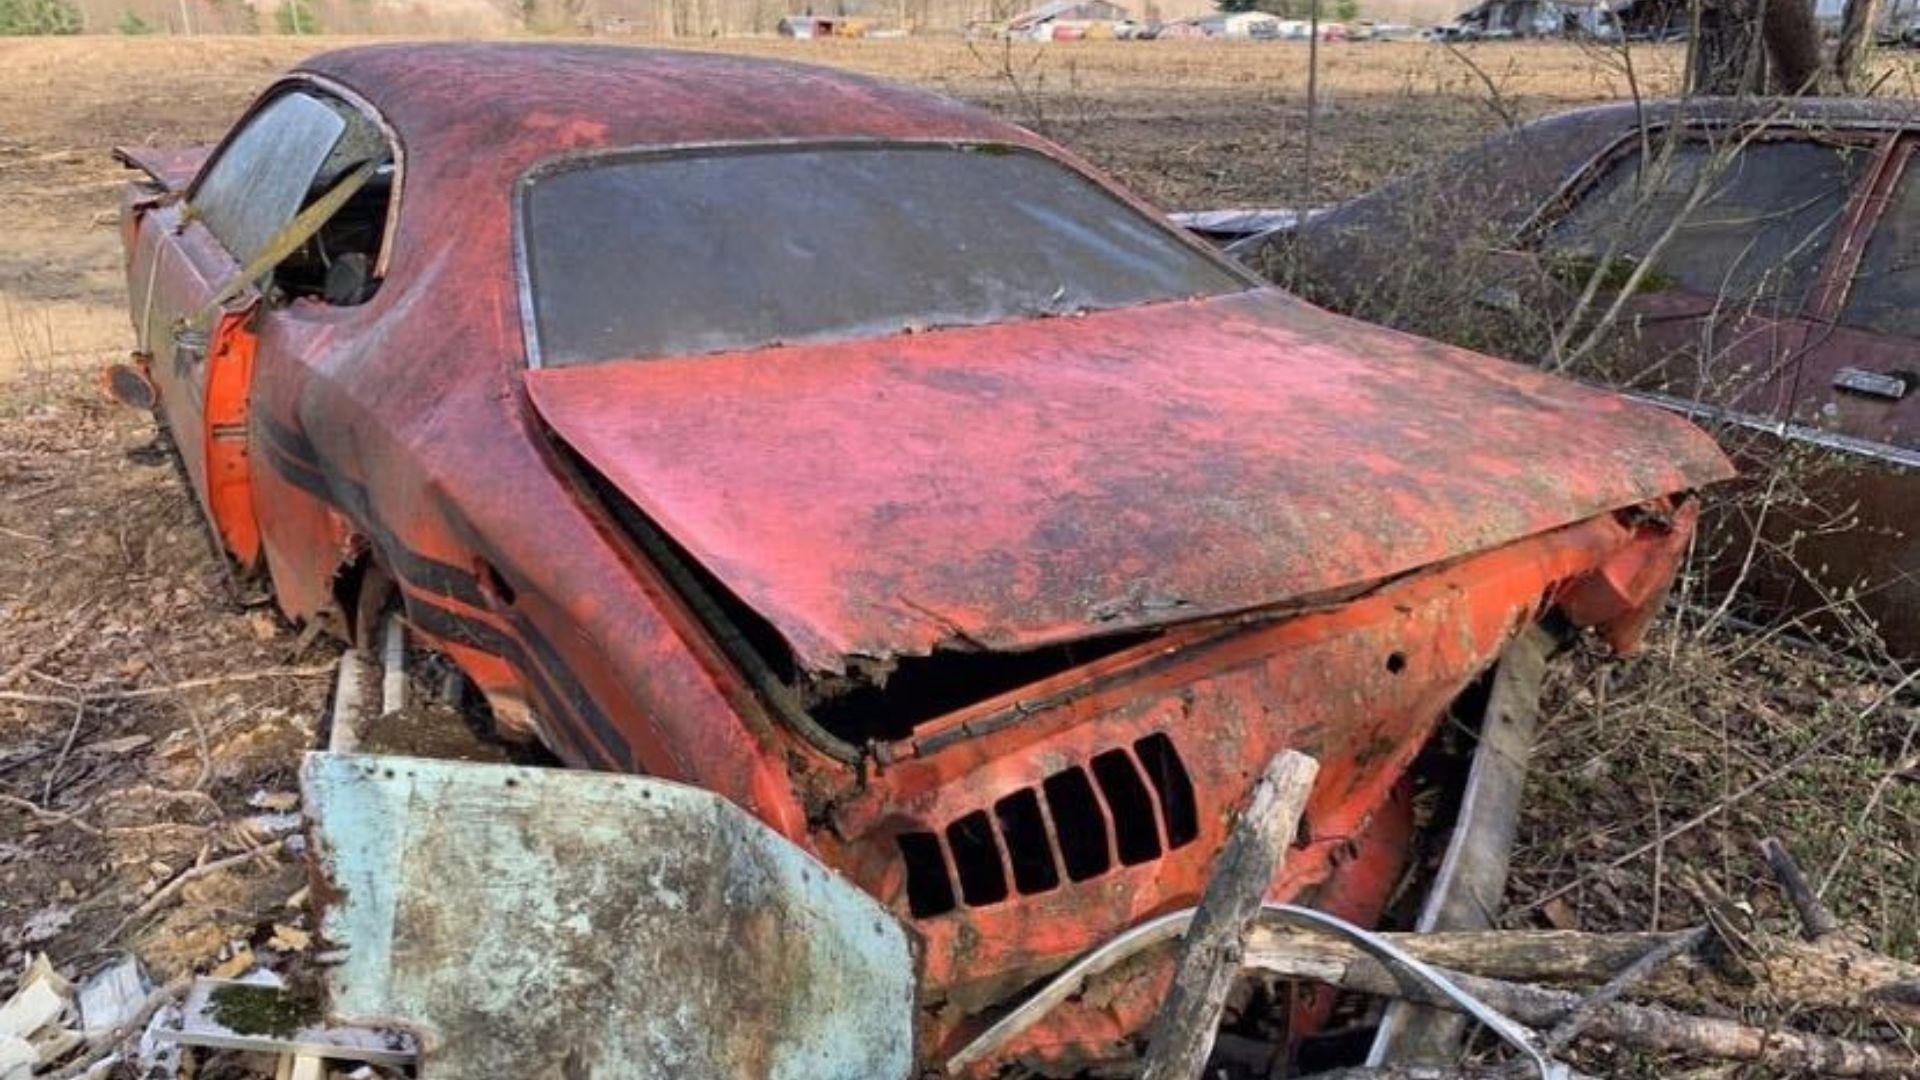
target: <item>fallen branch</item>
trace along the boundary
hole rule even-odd
[[[1654,948],[1621,971],[1584,999],[1549,1031],[1543,1041],[1543,1049],[1549,1053],[1555,1052],[1577,1037],[1597,1010],[1612,1004],[1636,985],[1643,982],[1662,966],[1695,948],[1710,936],[1712,930],[1703,926],[1682,933]]]
[[[308,678],[330,675],[337,666],[334,662],[304,667],[280,667],[197,678],[158,686],[122,689],[81,690],[75,697],[12,691],[0,691],[0,701],[27,704],[58,704],[75,706],[83,702],[130,700],[162,696],[227,684],[284,678]]]
[[[1423,961],[1443,969],[1520,982],[1562,984],[1602,982],[1616,977],[1648,954],[1667,949],[1679,949],[1635,989],[1635,996],[1687,1007],[1742,1004],[1753,1000],[1755,982],[1781,1002],[1809,1008],[1866,1011],[1899,1023],[1920,1024],[1920,1001],[1910,989],[1920,985],[1920,967],[1858,946],[1837,935],[1813,944],[1776,937],[1753,945],[1754,954],[1744,959],[1741,982],[1728,978],[1711,962],[1687,954],[1677,945],[1695,931],[1603,934],[1562,931],[1476,931],[1423,934],[1391,933],[1380,936]],[[1311,965],[1337,981],[1347,966],[1371,962],[1359,949],[1339,940],[1298,929],[1262,924],[1249,937],[1245,960],[1249,967],[1268,967],[1270,959],[1296,966]]]
[[[1379,936],[1432,966],[1490,977],[1532,982],[1591,983],[1609,979],[1648,953],[1688,937],[1689,931],[1603,934],[1572,931],[1530,930],[1522,931],[1463,931],[1420,933],[1390,932]],[[1366,954],[1354,945],[1310,929],[1262,921],[1249,937],[1245,955],[1249,966],[1258,966],[1261,956],[1268,953],[1313,959],[1332,967],[1364,959]]]
[[[87,810],[87,804],[73,811],[62,812],[50,810],[26,799],[0,793],[0,805],[12,806],[30,814],[46,825],[68,825],[92,836],[102,836],[102,830],[80,819],[78,815]]]
[[[1752,1062],[1832,1076],[1910,1076],[1920,1069],[1920,1056],[1904,1049],[1791,1031],[1767,1030],[1731,1021],[1687,1015],[1660,1007],[1612,1004],[1591,1009],[1585,1020],[1585,1035],[1643,1049],[1681,1053],[1721,1060]],[[1282,952],[1250,953],[1248,959],[1272,975],[1325,982],[1338,988],[1382,996],[1397,997],[1446,1008],[1457,1008],[1449,999],[1423,985],[1400,978],[1386,966],[1366,956],[1333,971],[1320,958],[1310,957],[1299,963]],[[1582,998],[1576,993],[1448,972],[1447,976],[1460,988],[1494,1010],[1531,1027],[1550,1029],[1580,1008]]]
[[[75,707],[73,716],[63,743],[55,760],[46,773],[42,793],[43,801],[51,801],[54,793],[55,782],[66,763],[76,740],[86,711],[84,703],[78,703]]]
[[[285,847],[286,838],[282,838],[244,852],[208,863],[201,863],[182,872],[164,885],[117,925],[107,936],[107,942],[115,941],[131,925],[154,913],[190,882],[255,859],[275,854]]]
[[[1760,850],[1773,876],[1799,915],[1805,939],[1815,943],[1839,930],[1839,923],[1818,897],[1808,883],[1799,866],[1777,838],[1769,837],[1760,841]]]

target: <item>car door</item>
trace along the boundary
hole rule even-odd
[[[1810,339],[1795,402],[1795,421],[1861,444],[1860,450],[1920,460],[1920,140],[1908,136],[1897,144],[1871,198],[1859,238],[1844,253],[1836,276],[1840,284],[1815,316],[1816,331]]]
[[[1875,155],[1873,137],[1821,136],[1799,128],[1759,133],[1697,131],[1625,144],[1576,188],[1572,203],[1538,233],[1543,270],[1558,282],[1563,305],[1600,277],[1584,317],[1590,321],[1609,308],[1631,281],[1636,291],[1620,301],[1617,322],[1575,373],[1751,421],[1778,422],[1789,410],[1801,350],[1809,339],[1808,307],[1829,252],[1858,197]]]
[[[1920,656],[1920,534],[1912,517],[1920,501],[1920,137],[1906,136],[1893,145],[1853,240],[1839,255],[1805,352],[1794,400],[1794,431],[1802,440],[1839,450],[1820,475],[1819,519],[1799,523],[1804,537],[1798,557],[1808,573],[1820,576],[1828,603],[1851,590],[1859,611],[1878,625],[1879,635],[1896,655]]]
[[[237,280],[299,213],[347,125],[340,113],[310,94],[291,89],[263,100],[225,140],[181,201],[157,208],[144,217],[130,270],[140,348],[147,358],[164,417],[195,493],[209,517],[218,524],[209,464],[217,439],[245,440],[245,431],[215,431],[208,418],[209,363],[230,344],[221,340],[239,321],[231,316],[249,309],[259,300],[258,283]]]

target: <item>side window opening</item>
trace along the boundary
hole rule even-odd
[[[357,170],[373,163],[373,176],[309,238],[275,265],[260,287],[276,303],[305,297],[336,305],[355,305],[370,299],[379,287],[378,271],[392,196],[395,169],[393,148],[381,127],[355,107],[321,92],[302,89],[284,92],[255,113],[195,187],[189,207],[242,266],[260,256],[300,212]]]
[[[373,176],[314,235],[275,270],[274,285],[286,298],[311,297],[339,307],[362,304],[378,291],[378,276],[395,176],[394,153],[384,133],[369,118],[344,102],[322,99],[346,120],[347,127],[310,187],[302,206],[322,196],[343,178],[370,162],[377,164]]]
[[[1796,314],[1808,301],[1853,191],[1873,159],[1870,146],[1810,139],[1757,139],[1742,147],[1697,137],[1655,153],[1649,165],[1637,149],[1610,164],[1544,236],[1546,251],[1572,269],[1591,268],[1610,256],[1609,278],[1624,282],[1635,265],[1654,260],[1640,287],[1647,291],[1676,288],[1706,297],[1723,298],[1776,314]]]
[[[1920,338],[1920,151],[1907,149],[1904,168],[1868,240],[1839,320],[1842,324],[1892,337]]]

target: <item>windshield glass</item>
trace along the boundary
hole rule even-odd
[[[747,148],[609,159],[533,177],[524,196],[524,234],[539,364],[563,366],[620,358],[686,355],[1008,321],[1238,291],[1246,282],[1086,178],[1043,155],[998,145],[900,145]]]

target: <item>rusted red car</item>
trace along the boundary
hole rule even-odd
[[[1720,586],[1737,590],[1743,612],[1767,625],[1782,621],[1899,656],[1920,657],[1920,539],[1910,522],[1920,484],[1920,128],[1910,101],[1810,100],[1701,100],[1590,108],[1525,125],[1435,167],[1238,248],[1317,301],[1346,313],[1508,355],[1622,388],[1683,414],[1724,425],[1728,444],[1755,463],[1757,491],[1729,513],[1713,544]],[[1554,341],[1554,323],[1569,321],[1584,292],[1589,295],[1577,331]],[[1578,344],[1615,307],[1610,329],[1581,355]],[[1859,635],[1861,617],[1878,632]]]
[[[1056,146],[986,114],[925,93],[822,69],[713,55],[566,46],[441,45],[361,47],[314,58],[271,87],[213,151],[124,150],[151,178],[133,186],[123,217],[139,356],[119,377],[130,397],[150,382],[192,484],[236,572],[268,581],[284,612],[359,639],[390,605],[481,688],[499,725],[532,731],[569,765],[671,777],[725,794],[892,906],[920,937],[924,1052],[951,1053],[1024,988],[1126,927],[1194,901],[1253,777],[1283,747],[1310,751],[1323,765],[1303,836],[1271,894],[1372,922],[1402,870],[1412,823],[1403,777],[1452,703],[1530,623],[1588,628],[1627,648],[1660,603],[1695,514],[1691,492],[1730,474],[1716,446],[1680,418],[1526,369],[1328,314],[1261,283]],[[998,1055],[1056,1068],[1130,1054],[1169,974],[1164,957],[1114,973]]]

